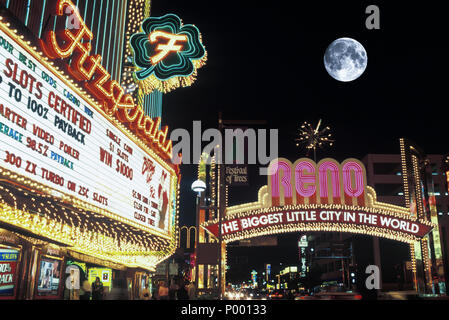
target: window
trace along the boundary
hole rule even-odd
[[[397,175],[398,171],[400,174],[401,170],[401,166],[400,163],[374,163],[373,166],[373,170],[375,175]]]
[[[398,193],[403,193],[403,185],[401,184],[386,184],[378,183],[380,184],[375,184],[375,189],[378,196],[397,196],[400,194]]]

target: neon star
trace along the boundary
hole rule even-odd
[[[175,43],[179,42],[187,42],[188,40],[187,35],[179,34],[173,34],[166,32],[158,30],[151,33],[149,37],[150,43],[158,42],[159,38],[169,39],[168,43],[164,44],[160,44],[155,48],[160,52],[150,58],[153,65],[157,64],[159,62],[165,58],[170,52],[178,52],[183,49],[183,45],[177,44]]]

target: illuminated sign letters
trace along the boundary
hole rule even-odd
[[[55,71],[48,67],[33,50],[17,42],[5,27],[0,32],[0,39],[9,46],[0,48],[0,146],[0,171],[4,175],[8,171],[7,179],[24,186],[37,185],[51,188],[48,192],[72,201],[81,207],[96,211],[160,236],[171,237],[175,223],[177,178],[172,166],[143,147],[141,143],[122,128],[118,128],[117,123],[92,106],[92,102]],[[80,42],[83,36],[89,38],[89,33],[83,25],[76,35],[65,29],[66,43],[46,46],[64,58],[72,48],[81,60],[83,50],[89,47],[88,42]],[[151,176],[141,170],[145,165],[151,168]],[[140,114],[140,109],[134,108],[128,116]],[[77,69],[75,59],[71,59],[73,70]],[[150,127],[148,118],[141,118]],[[89,69],[87,62],[80,65]],[[60,1],[61,6],[69,1]],[[57,40],[50,34],[50,39]]]
[[[177,87],[190,85],[195,79],[196,70],[205,64],[206,56],[206,51],[204,46],[201,41],[201,37],[198,29],[193,25],[183,25],[179,17],[173,14],[168,14],[161,17],[150,17],[144,20],[142,24],[142,32],[132,35],[130,39],[130,44],[133,50],[134,56],[134,63],[139,70],[135,72],[135,76],[144,92],[148,93],[155,89],[159,89],[160,91],[167,92]],[[170,79],[171,86],[167,84]]]
[[[290,232],[324,231],[345,232],[367,234],[407,242],[412,242],[423,237],[431,231],[434,226],[431,222],[411,218],[409,209],[379,202],[374,189],[366,185],[366,173],[364,165],[357,159],[347,159],[341,163],[329,158],[324,159],[316,164],[313,160],[306,158],[299,159],[293,163],[286,159],[280,158],[272,161],[268,169],[268,185],[261,188],[259,192],[259,198],[257,202],[228,207],[225,218],[221,225],[221,233],[225,242],[230,242],[268,234]],[[219,233],[219,227],[217,219],[203,223],[203,227],[216,237]]]
[[[72,30],[65,30],[61,32],[48,31],[40,42],[44,53],[52,59],[71,59],[67,71],[76,79],[83,82],[85,88],[99,100],[105,113],[114,117],[126,125],[144,141],[167,159],[172,157],[172,141],[167,139],[168,127],[159,130],[160,119],[155,120],[144,114],[144,110],[135,104],[131,94],[125,94],[124,88],[115,80],[111,80],[110,75],[101,64],[102,57],[98,55],[90,55],[93,35],[86,25],[76,9],[75,5],[69,0],[58,0],[55,14],[63,17],[65,8],[71,8],[65,13],[70,12],[71,16],[76,15],[80,28]],[[170,41],[168,45],[160,47],[162,55],[168,50],[173,50],[174,45]]]
[[[366,174],[362,163],[355,159],[349,159],[340,164],[332,159],[323,159],[316,165],[311,159],[303,158],[296,161],[293,165],[287,159],[277,159],[270,164],[269,171],[269,187],[271,191],[273,205],[287,204],[306,204],[310,203],[329,204],[345,204],[352,205],[354,202],[363,206],[365,201],[364,194],[366,187]]]

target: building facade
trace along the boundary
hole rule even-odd
[[[179,169],[168,161],[160,146],[149,146],[144,137],[133,130],[132,126],[113,115],[106,114],[103,109],[110,101],[79,80],[81,69],[76,63],[75,49],[66,56],[56,59],[48,48],[53,48],[58,55],[61,31],[73,36],[74,32],[92,32],[89,55],[99,54],[103,58],[95,67],[120,83],[125,52],[128,19],[132,19],[138,25],[144,17],[145,1],[137,1],[141,6],[131,6],[132,1],[61,1],[0,1],[0,67],[2,74],[0,85],[0,122],[2,138],[0,142],[0,156],[5,159],[0,166],[0,260],[3,267],[0,277],[7,280],[0,285],[0,299],[78,299],[87,298],[80,289],[99,277],[105,288],[105,296],[114,299],[139,299],[142,290],[148,286],[158,264],[176,251],[178,234],[177,223],[179,179]],[[80,29],[72,28],[70,14],[76,5],[81,22]],[[56,35],[53,42],[41,41],[51,30]],[[56,4],[63,5],[59,13]],[[139,110],[136,104],[132,108]]]
[[[402,169],[401,155],[397,154],[368,154],[362,159],[367,169],[367,176],[368,184],[377,190],[379,200],[384,202],[404,206],[406,205],[406,199],[404,191],[404,183]],[[439,223],[442,246],[445,273],[449,272],[448,265],[448,256],[449,250],[448,243],[449,203],[449,198],[448,191],[446,187],[447,180],[444,168],[444,161],[445,157],[441,155],[430,154],[425,157],[429,160],[429,168],[433,182],[435,201],[435,205]],[[391,246],[398,246],[397,251],[402,252],[402,261],[400,266],[395,268],[400,270],[400,281],[403,281],[405,288],[410,287],[412,280],[409,268],[409,254],[402,246],[380,239],[375,241],[374,246],[376,248],[377,264],[381,265],[381,261],[385,260]],[[390,276],[387,275],[391,282],[393,270],[390,265]],[[383,270],[383,273],[388,273],[388,270]]]
[[[95,34],[95,39],[92,43],[92,52],[102,56],[103,65],[110,74],[112,79],[116,80],[124,86],[128,93],[133,93],[135,97],[142,106],[146,113],[153,118],[162,117],[162,93],[156,90],[152,93],[147,95],[139,95],[138,91],[132,76],[134,69],[132,62],[132,51],[129,45],[129,39],[131,35],[139,31],[142,21],[150,15],[151,0],[75,0],[75,4],[89,29]],[[30,0],[26,1],[0,0],[0,9],[20,20],[24,31],[31,33],[36,38],[41,38],[44,33],[49,30],[55,31],[61,29],[61,20],[56,18],[55,11],[56,0]],[[73,21],[75,28],[77,22]]]
[[[319,234],[310,234],[309,238],[313,244],[315,252],[312,256],[312,263],[318,263],[322,272],[322,279],[325,284],[344,285],[349,288],[354,287],[359,287],[363,289],[365,277],[364,268],[371,263],[380,266],[381,275],[382,291],[413,290],[413,278],[411,267],[409,246],[403,243],[375,237],[365,237],[354,235],[338,233],[321,233]],[[379,201],[405,207],[406,203],[404,192],[404,184],[401,158],[401,154],[368,154],[362,160],[367,172],[367,184],[375,189]],[[426,155],[430,161],[431,173],[434,185],[434,191],[439,222],[446,274],[448,270],[447,265],[448,240],[449,200],[443,155]],[[356,277],[351,277],[351,270],[355,270]]]

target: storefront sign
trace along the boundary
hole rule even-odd
[[[18,244],[20,241],[20,239],[14,234],[4,229],[0,229],[0,243],[11,244]]]
[[[100,102],[105,113],[123,123],[138,136],[168,159],[172,157],[172,141],[167,138],[168,128],[159,129],[160,119],[153,119],[144,113],[143,109],[135,104],[131,94],[125,94],[125,90],[116,80],[112,80],[110,75],[101,64],[102,57],[97,54],[91,54],[91,42],[94,37],[92,32],[87,27],[74,4],[69,0],[57,0],[55,15],[60,16],[67,15],[76,20],[79,25],[79,29],[67,29],[56,32],[52,30],[46,32],[44,39],[40,40],[42,49],[47,56],[52,59],[71,59],[67,70],[79,83],[84,82],[84,87]],[[48,98],[48,105],[59,114],[56,121],[55,117],[54,125],[67,134],[82,143],[91,133],[91,117],[86,117],[85,112],[74,111],[71,102],[67,106],[68,96],[53,94],[49,93]],[[41,99],[42,93],[40,89],[43,85],[24,76],[23,83],[29,86],[30,93],[35,95],[32,99]],[[39,100],[36,107],[31,100],[29,108],[45,113],[45,106],[39,109]],[[127,170],[118,165],[120,171],[126,175]],[[122,149],[126,155],[128,150]],[[22,81],[22,73],[19,77]]]
[[[0,248],[0,297],[12,297],[15,291],[14,291],[16,280],[17,265],[19,256],[19,252],[17,250],[9,249],[4,249]]]
[[[7,45],[0,47],[0,166],[10,171],[9,179],[16,179],[19,183],[33,187],[35,182],[50,187],[54,196],[60,197],[67,195],[102,210],[111,217],[146,228],[149,231],[155,231],[162,235],[169,236],[176,209],[176,176],[173,170],[161,160],[145,151],[135,140],[117,127],[116,123],[99,111],[82,95],[56,72],[47,68],[26,49],[18,44],[5,32],[0,29],[0,40]]]
[[[191,84],[195,79],[196,70],[205,64],[206,56],[206,51],[204,46],[201,41],[201,37],[198,29],[193,25],[183,25],[180,18],[173,14],[168,14],[161,17],[150,17],[144,20],[142,24],[142,32],[132,35],[130,39],[130,44],[133,50],[134,56],[134,63],[138,68],[135,75],[145,93],[150,93],[153,89],[158,89],[163,92],[167,92],[179,86],[186,86]],[[171,82],[169,86],[165,85],[167,81]]]
[[[165,261],[160,263],[156,266],[155,274],[160,276],[161,275],[166,275],[168,266],[168,262]]]
[[[308,245],[307,236],[305,235],[303,235],[298,242],[298,247],[303,248],[308,247]]]
[[[241,186],[248,185],[248,167],[244,165],[226,165],[225,168],[225,176],[226,184],[230,186]]]
[[[88,271],[88,280],[90,284],[91,284],[96,281],[97,276],[103,284],[104,287],[112,288],[112,271],[111,269],[103,268],[89,268]]]
[[[179,265],[176,263],[170,263],[169,266],[169,275],[178,275],[179,271]]]
[[[62,249],[49,244],[50,245],[45,245],[43,248],[43,252],[48,255],[55,256],[60,256],[64,254],[65,250]]]

